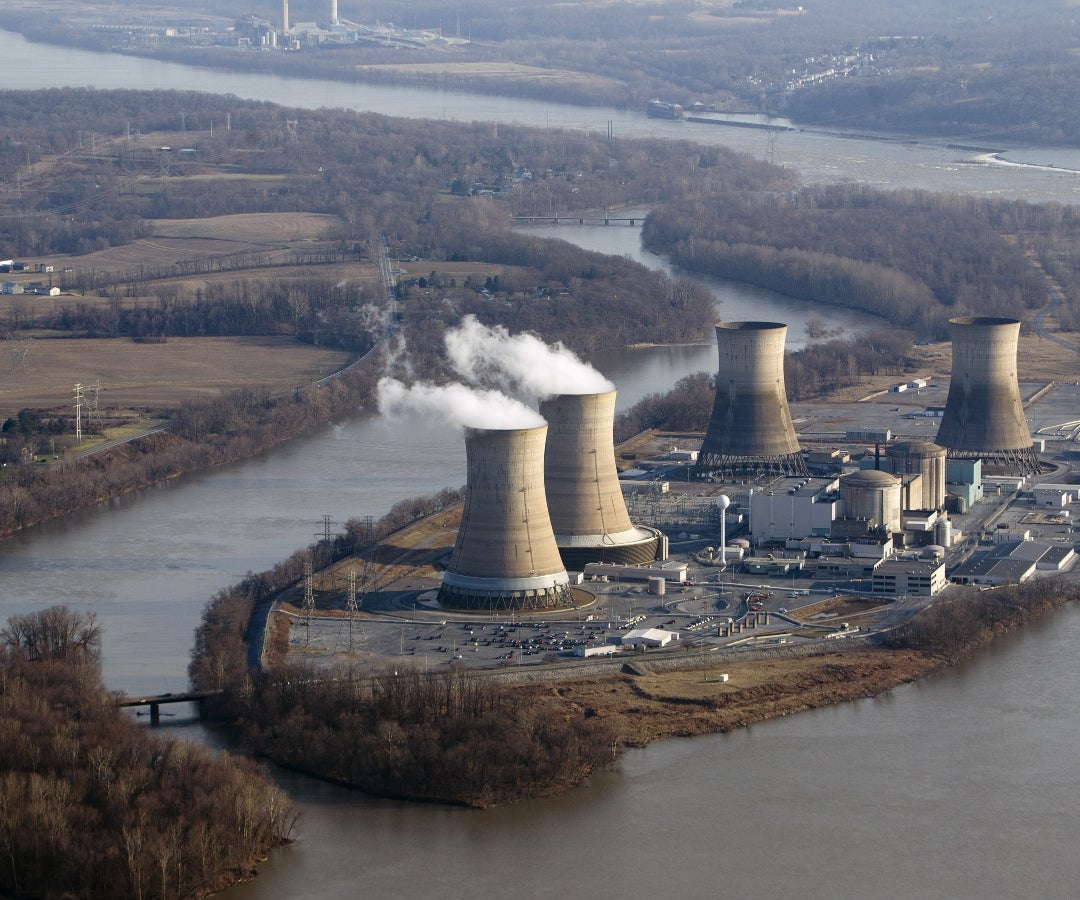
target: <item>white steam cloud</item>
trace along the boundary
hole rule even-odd
[[[585,394],[609,392],[615,389],[613,384],[593,367],[580,359],[560,342],[550,345],[530,334],[511,335],[504,326],[484,326],[473,315],[465,317],[458,328],[447,331],[444,340],[451,365],[462,378],[471,383],[494,384],[505,390],[544,399],[561,394]]]
[[[457,426],[484,429],[520,429],[537,427],[547,424],[539,413],[519,401],[497,391],[475,389],[458,383],[435,385],[428,382],[418,382],[408,385],[389,377],[383,377],[378,382],[377,395],[380,412],[387,417],[410,417],[435,418]]]

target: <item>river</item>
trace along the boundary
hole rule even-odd
[[[565,796],[483,813],[378,801],[292,775],[278,774],[305,810],[296,845],[271,855],[255,882],[226,891],[226,898],[503,896],[554,897],[573,891],[631,896],[880,897],[1073,897],[1080,872],[1074,845],[1080,810],[1074,756],[1080,733],[1075,657],[1080,611],[1071,608],[1008,639],[964,666],[884,696],[766,723],[729,735],[661,743],[626,755],[616,770]],[[192,630],[207,596],[251,570],[263,569],[312,539],[324,514],[340,525],[350,516],[379,515],[395,500],[465,480],[461,440],[436,428],[418,434],[362,414],[261,457],[176,481],[0,543],[0,616],[61,602],[98,613],[105,628],[104,676],[114,688],[144,692],[182,689]],[[488,119],[558,128],[607,127],[624,136],[682,137],[727,144],[760,157],[767,152],[764,135],[750,130],[668,123],[614,110],[582,110],[554,104],[211,72],[139,59],[31,45],[0,31],[4,86],[186,87],[305,106],[339,106],[429,118]],[[1049,157],[1011,147],[1008,166],[942,146],[850,141],[798,132],[782,134],[774,149],[780,162],[798,168],[806,180],[954,190],[1035,200],[1076,201],[1080,180]],[[620,387],[620,405],[714,362],[709,344],[606,355],[595,362]],[[201,741],[214,738],[197,724],[166,729]],[[633,241],[596,228],[578,241]],[[741,318],[734,299],[718,297],[724,317]]]

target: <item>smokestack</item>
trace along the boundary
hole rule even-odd
[[[949,320],[952,344],[952,373],[946,405],[936,440],[954,458],[981,458],[1026,475],[1039,469],[1019,390],[1016,361],[1020,321],[1015,319],[992,317],[962,317]]]
[[[282,0],[283,4],[282,31],[283,35],[289,33],[289,7],[288,0]]]
[[[787,403],[783,366],[787,325],[779,323],[750,321],[715,324],[719,358],[714,406],[697,464],[698,472],[714,470],[799,475],[807,474]]]
[[[331,24],[334,25],[338,24],[339,17],[338,16],[338,0],[331,0]]]
[[[547,426],[499,430],[466,429],[467,483],[462,521],[438,598],[444,606],[474,609],[549,609],[573,606],[573,593],[554,538],[544,487],[544,453]]]
[[[540,403],[540,413],[549,423],[545,454],[544,473],[548,508],[557,546],[567,568],[580,572],[589,562],[609,562],[621,564],[644,564],[656,560],[659,547],[659,532],[632,524],[624,501],[614,456],[613,431],[616,391],[598,393],[560,395]]]

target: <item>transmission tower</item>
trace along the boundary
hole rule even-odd
[[[316,532],[314,536],[328,545],[331,541],[331,526],[338,523],[333,522],[328,514],[324,514],[322,518],[322,529],[320,532]]]
[[[345,617],[339,629],[335,652],[346,652],[350,654],[354,652],[354,640],[362,644],[367,638],[358,615],[359,611],[359,606],[357,594],[357,574],[355,569],[350,569],[348,573],[348,591],[345,612]]]
[[[81,444],[82,440],[82,408],[83,396],[81,383],[76,383],[74,387],[75,423],[76,431],[76,445]]]
[[[304,566],[304,597],[300,622],[306,633],[304,640],[305,646],[312,646],[311,633],[312,622],[315,606],[312,563],[309,557]]]
[[[87,421],[96,425],[100,430],[103,425],[99,409],[99,397],[103,387],[98,379],[94,384],[86,389],[88,404]]]

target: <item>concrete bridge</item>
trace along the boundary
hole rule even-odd
[[[199,718],[203,716],[203,701],[207,698],[224,694],[220,689],[210,691],[194,691],[130,697],[126,696],[117,701],[117,707],[137,707],[148,706],[150,710],[150,725],[155,726],[160,725],[160,707],[165,704],[182,703],[197,703]]]
[[[634,227],[643,221],[644,215],[633,217],[619,217],[600,215],[549,215],[545,216],[512,216],[511,220],[515,223],[531,225],[569,224],[576,225],[596,225],[600,226],[617,225]]]

